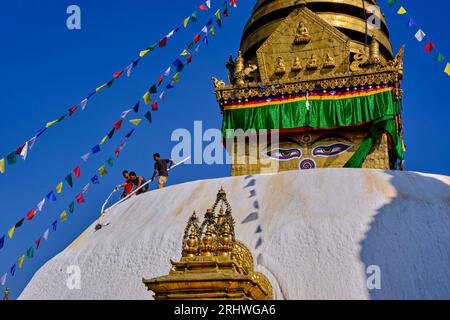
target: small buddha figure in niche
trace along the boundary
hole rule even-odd
[[[299,45],[308,43],[311,41],[311,37],[308,29],[301,21],[298,26],[296,36],[294,42],[294,44]]]
[[[294,72],[297,72],[302,70],[302,68],[301,63],[299,57],[295,57],[295,58],[293,62],[291,70]]]
[[[318,69],[318,65],[317,56],[314,54],[313,53],[308,61],[306,68],[309,70],[316,70]]]
[[[333,56],[329,53],[327,53],[325,57],[325,61],[323,67],[326,68],[334,68],[335,66],[335,61]]]
[[[236,59],[235,68],[235,74],[237,74],[241,73],[244,69],[245,67],[245,63],[240,50]]]
[[[275,74],[280,75],[281,75],[285,74],[286,70],[286,69],[283,58],[280,56],[278,56],[276,64],[275,73]]]

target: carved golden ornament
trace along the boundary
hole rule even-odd
[[[362,67],[368,60],[368,55],[367,57],[366,53],[361,50],[358,53],[354,54],[353,60],[351,64],[350,65],[350,70],[354,72],[361,71],[363,70]]]
[[[317,56],[314,54],[312,54],[309,59],[306,66],[307,70],[317,70],[319,66],[318,65]]]
[[[217,79],[216,77],[212,77],[212,78],[214,85],[215,88],[221,88],[226,86],[225,82],[222,80]]]
[[[323,68],[334,68],[336,66],[334,58],[330,53],[326,53],[324,64],[323,63]]]
[[[296,35],[294,40],[294,44],[299,45],[306,44],[310,42],[311,41],[311,37],[308,29],[301,21],[298,26]]]
[[[280,56],[278,56],[275,70],[275,74],[280,75],[281,75],[285,74],[286,70],[286,69],[283,58]]]
[[[302,68],[301,64],[300,59],[299,57],[295,57],[295,58],[292,65],[291,71],[296,72],[301,71],[302,69]]]

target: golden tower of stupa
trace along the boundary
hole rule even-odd
[[[405,149],[402,134],[400,82],[403,76],[403,48],[394,56],[385,19],[374,0],[258,0],[243,32],[239,52],[225,64],[229,72],[228,83],[214,78],[215,93],[223,115],[223,136],[233,160],[232,175],[330,167],[396,169],[401,167]],[[277,139],[268,144],[261,144],[261,137],[272,138],[276,131]],[[240,130],[245,139],[235,138]]]

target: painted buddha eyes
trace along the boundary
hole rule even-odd
[[[313,149],[312,154],[314,156],[319,156],[326,157],[335,156],[340,154],[346,151],[350,148],[352,147],[352,145],[341,143],[337,143],[333,144],[327,145],[322,145],[318,146]]]
[[[266,156],[276,160],[284,161],[289,160],[296,158],[300,158],[302,156],[302,152],[301,150],[296,148],[284,149],[279,148],[277,149],[273,149],[265,153]]]

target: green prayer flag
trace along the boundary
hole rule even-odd
[[[115,79],[111,79],[107,84],[108,87],[110,88],[112,85]]]
[[[69,205],[69,212],[72,213],[74,212],[74,207],[75,203],[73,202],[72,201]]]
[[[440,53],[439,52],[435,59],[437,62],[441,62],[445,59],[443,55]]]
[[[66,176],[65,179],[69,186],[72,187],[73,185],[72,175],[70,174]]]
[[[7,154],[7,161],[9,165],[15,164],[16,162],[16,158],[17,156],[15,151],[11,152],[8,156]]]
[[[147,111],[144,116],[148,121],[150,124],[152,121],[152,116],[150,111]]]
[[[34,256],[34,251],[32,247],[31,247],[27,250],[26,254],[28,258],[33,258]]]
[[[107,161],[108,165],[111,167],[113,167],[113,159],[111,156]]]
[[[396,2],[396,0],[387,0],[387,3],[391,6],[393,6]]]
[[[194,22],[198,21],[197,20],[197,11],[195,11],[191,16],[191,20]]]
[[[191,49],[193,48],[194,44],[194,42],[190,42],[192,43],[189,43],[188,48]]]

